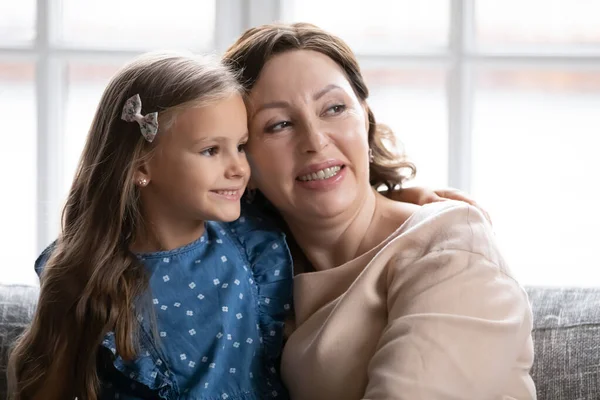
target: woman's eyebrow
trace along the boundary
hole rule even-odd
[[[319,99],[325,95],[327,93],[333,90],[339,89],[342,90],[342,88],[341,87],[334,84],[330,84],[318,91],[313,95],[313,100],[315,101]]]
[[[290,108],[290,103],[283,101],[275,101],[273,102],[265,103],[259,106],[252,114],[251,120],[253,118],[261,112],[268,109],[285,108]],[[340,86],[333,84],[329,84],[315,93],[312,97],[314,102],[319,99],[329,92],[333,90],[344,90]]]
[[[274,101],[276,102],[272,102],[263,104],[258,108],[256,110],[253,114],[253,116],[255,116],[259,113],[267,109],[282,108],[287,108],[289,107],[289,103],[284,101]]]

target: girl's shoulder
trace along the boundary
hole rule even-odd
[[[48,260],[55,249],[57,245],[58,240],[54,240],[51,244],[47,246],[37,258],[35,261],[34,266],[36,274],[40,277]]]
[[[249,258],[256,258],[257,253],[264,253],[263,248],[268,245],[277,253],[283,252],[287,253],[286,235],[283,230],[283,222],[272,206],[264,201],[256,201],[249,202],[242,200],[242,204],[240,217],[236,221],[225,223],[220,223],[226,231],[242,249],[244,249]]]

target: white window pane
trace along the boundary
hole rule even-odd
[[[448,45],[450,6],[450,2],[446,0],[425,1],[401,0],[392,1],[384,0],[327,0],[289,0],[284,2],[287,7],[284,12],[287,22],[309,22],[340,36],[358,53],[388,53],[396,51],[421,50],[425,48],[442,48]]]
[[[35,36],[36,0],[21,0],[17,1],[11,0],[0,0],[0,45],[6,45],[10,46],[31,42]]]
[[[0,251],[2,258],[0,265],[0,283],[27,283],[32,284],[37,281],[34,271],[36,240],[36,184],[37,180],[36,161],[36,112],[34,79],[35,71],[33,64],[0,62],[0,109],[2,113],[2,144],[0,148],[0,180],[2,184],[2,196],[0,196]]]
[[[410,161],[415,162],[418,174],[412,184],[420,184],[428,186],[443,187],[447,185],[448,161],[448,123],[445,90],[445,72],[437,69],[420,69],[416,70],[388,68],[363,68],[363,73],[370,90],[370,97],[368,101],[378,123],[386,124],[392,129]]]
[[[96,1],[92,0],[62,0],[61,41],[68,44],[104,48],[134,49],[183,48],[193,50],[208,50],[214,48],[215,8],[215,0],[129,0],[125,1],[115,0]]]
[[[599,175],[600,169],[600,72],[579,72],[536,70],[517,71],[481,71],[477,78],[477,87],[473,126],[474,131],[473,156],[473,195],[491,214],[498,237],[504,247],[508,260],[516,274],[527,284],[570,285],[600,285],[600,261],[597,250],[600,239]]]
[[[117,64],[88,64],[71,62],[67,67],[67,94],[65,122],[64,154],[63,169],[65,175],[63,180],[64,186],[61,191],[63,200],[66,200],[87,136],[90,127],[102,94],[110,79],[121,65]]]
[[[501,1],[493,0],[476,0],[475,7],[476,29],[479,45],[561,45],[600,46],[600,0],[505,0]]]

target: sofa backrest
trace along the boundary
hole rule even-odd
[[[537,390],[539,400],[583,400],[600,399],[600,288],[558,288],[528,287],[528,292],[534,315],[534,325],[533,336],[535,351],[535,358],[532,374]]]
[[[538,400],[588,400],[600,398],[600,288],[556,288],[530,287],[527,288],[534,315],[533,337],[535,349],[535,362],[531,372],[537,388]],[[14,285],[0,285],[0,399],[6,399],[6,366],[10,347],[25,328],[32,318],[39,291],[37,287]]]
[[[9,351],[15,340],[22,332],[29,323],[33,315],[39,291],[37,287],[18,285],[0,285],[0,399],[5,399],[8,397],[6,391],[6,370]]]

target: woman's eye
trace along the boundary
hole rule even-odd
[[[200,154],[206,156],[210,157],[216,155],[218,152],[218,147],[211,147],[201,151]]]
[[[338,104],[331,107],[326,110],[326,114],[331,115],[336,115],[342,113],[346,108],[347,107],[343,104]]]
[[[271,125],[266,128],[266,132],[271,133],[275,133],[284,129],[292,125],[290,121],[283,121],[275,124]]]

